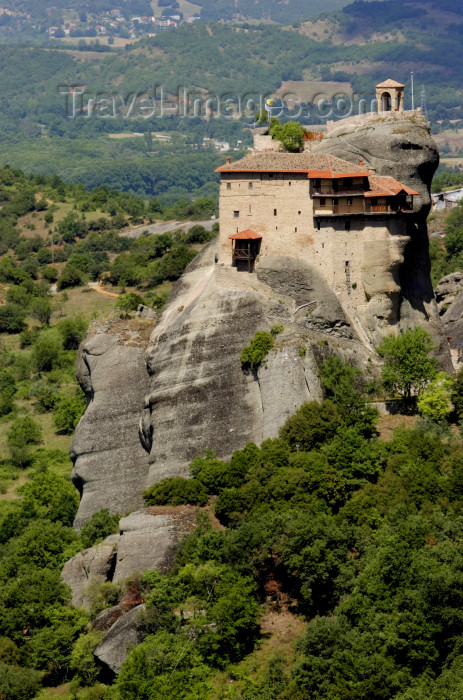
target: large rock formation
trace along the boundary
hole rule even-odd
[[[463,272],[457,271],[450,274],[441,279],[435,289],[435,297],[439,312],[441,315],[445,313],[463,290]]]
[[[109,536],[102,542],[76,555],[65,563],[61,574],[63,581],[70,586],[72,593],[72,606],[90,609],[92,603],[91,598],[93,585],[108,581],[123,582],[133,574],[153,569],[164,572],[171,568],[178,545],[185,536],[194,529],[196,521],[195,508],[191,506],[154,507],[135,512],[119,521],[120,533]]]
[[[138,645],[143,639],[145,635],[144,614],[145,605],[141,605],[131,609],[120,616],[110,628],[99,645],[95,649],[95,655],[102,665],[110,670],[113,674],[118,673],[131,648]]]
[[[87,396],[88,405],[84,415],[77,427],[71,449],[71,457],[74,461],[73,480],[82,496],[75,523],[78,528],[94,513],[103,508],[122,515],[143,505],[141,494],[148,470],[147,457],[139,442],[136,427],[143,404],[143,398],[146,388],[146,371],[144,355],[153,321],[112,318],[103,324],[92,323],[87,341],[80,348],[77,364],[77,378]]]
[[[347,319],[334,293],[330,290],[317,269],[290,257],[261,258],[258,275],[239,274],[234,268],[214,266],[215,250],[213,245],[190,266],[174,293],[158,326],[154,329],[147,352],[147,366],[151,378],[141,425],[142,440],[150,455],[149,484],[173,474],[187,476],[189,462],[194,456],[211,447],[220,458],[226,458],[249,441],[260,443],[264,438],[276,436],[281,425],[302,403],[320,397],[315,358],[320,343],[336,342],[339,352],[351,357],[365,357],[367,351]],[[259,329],[269,331],[273,324],[284,327],[266,361],[256,373],[242,371],[239,354]]]
[[[381,334],[419,324],[427,328],[439,343],[441,367],[451,371],[450,359],[431,285],[426,225],[430,182],[439,158],[425,122],[419,117],[392,120],[376,119],[363,126],[339,125],[315,149],[355,161],[361,158],[380,175],[392,175],[420,192],[418,213],[410,215],[407,236],[393,237],[365,254],[363,282],[369,290],[368,315],[345,310],[316,267],[287,256],[260,258],[256,274],[248,275],[217,263],[217,243],[211,243],[188,268],[176,285],[153,331],[146,352],[147,375],[142,362],[143,342],[116,341],[109,330],[90,339],[84,346],[80,362],[80,379],[92,401],[79,426],[73,448],[75,463],[74,478],[84,495],[76,523],[80,523],[104,505],[123,514],[139,507],[141,490],[169,475],[187,476],[190,459],[210,447],[223,459],[250,441],[258,442],[275,435],[288,416],[305,401],[321,397],[316,362],[325,352],[335,352],[362,365],[370,354],[376,362],[373,344],[376,340],[374,324],[381,325]],[[239,354],[258,330],[268,330],[276,323],[285,329],[276,338],[275,346],[257,372],[242,371]],[[149,469],[136,437],[136,416],[144,395],[144,405],[140,426],[140,439],[149,456]]]

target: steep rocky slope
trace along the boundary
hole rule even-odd
[[[278,434],[278,429],[302,402],[321,397],[316,362],[325,354],[333,351],[363,366],[370,355],[377,363],[373,345],[375,313],[366,328],[344,311],[337,297],[316,269],[291,257],[260,258],[257,275],[244,274],[216,263],[216,243],[212,242],[192,263],[177,283],[145,350],[147,370],[142,366],[143,343],[120,340],[114,342],[100,333],[84,345],[80,370],[81,381],[92,401],[81,421],[73,447],[75,462],[74,479],[84,494],[76,523],[80,523],[104,505],[121,513],[139,508],[141,490],[169,475],[188,475],[189,460],[210,447],[223,459],[250,441],[258,442]],[[317,149],[355,161],[360,157],[380,174],[391,175],[420,191],[419,210],[410,220],[402,265],[397,272],[400,285],[395,315],[385,318],[391,330],[424,325],[438,341],[441,366],[451,372],[451,362],[430,282],[426,216],[429,209],[429,186],[439,158],[425,121],[418,117],[398,120],[373,120],[363,127],[344,125],[331,131]],[[269,330],[274,323],[283,326],[272,351],[256,373],[244,372],[240,363],[240,352],[258,330]],[[375,292],[376,319],[385,325],[383,304],[388,291],[378,287]],[[377,275],[381,272],[381,251],[373,250],[369,253]],[[140,437],[150,462],[137,443],[138,410],[145,401],[140,424]]]
[[[77,378],[87,396],[88,406],[82,419],[78,424],[71,448],[71,457],[74,462],[72,478],[82,497],[75,523],[79,528],[93,513],[108,507],[111,512],[123,515],[143,505],[141,493],[148,471],[147,455],[140,445],[136,429],[146,387],[146,370],[144,356],[152,321],[140,320],[122,320],[114,317],[103,324],[92,323],[87,339],[80,349],[77,364]]]

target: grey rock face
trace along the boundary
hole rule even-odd
[[[329,287],[325,279],[316,268],[310,266],[294,258],[270,256],[261,257],[257,271],[257,277],[271,287],[274,292],[288,296],[293,299],[296,307],[294,314],[299,322],[309,330],[331,333],[340,337],[353,339],[354,335],[340,303]]]
[[[78,554],[66,562],[60,574],[64,582],[69,585],[72,591],[72,597],[71,604],[75,607],[81,607],[90,608],[90,604],[86,594],[86,589],[91,582],[101,583],[108,580],[112,580],[116,561],[119,534],[109,536],[101,543]]]
[[[435,289],[435,296],[439,312],[442,315],[455,300],[458,294],[463,291],[463,271],[457,271],[448,275],[441,279]]]
[[[463,343],[463,294],[458,294],[453,302],[442,317],[442,322],[444,326],[445,335],[450,338],[449,343],[451,348],[456,349],[459,347],[459,343]]]
[[[143,639],[144,634],[143,615],[145,607],[143,604],[130,610],[116,620],[95,650],[94,654],[99,661],[114,673],[118,672],[126,658],[131,647],[138,645]]]
[[[156,319],[157,315],[156,310],[147,306],[143,304],[140,304],[137,309],[136,316],[138,318],[142,318],[151,320]]]
[[[61,575],[63,581],[69,585],[72,591],[72,606],[90,609],[91,603],[88,597],[88,588],[91,583],[102,583],[106,581],[123,582],[135,572],[141,573],[147,570],[167,571],[173,566],[175,553],[182,539],[195,528],[196,522],[195,508],[191,506],[161,507],[149,508],[135,512],[119,521],[120,534],[111,535],[99,544],[76,555],[64,565]]]
[[[340,353],[357,348],[359,357],[365,357],[365,348],[347,320],[337,299],[314,268],[293,258],[279,257],[261,259],[257,276],[238,273],[234,269],[210,266],[209,259],[215,251],[212,247],[182,278],[152,335],[147,353],[147,363],[150,381],[141,427],[142,440],[151,453],[148,485],[171,475],[189,476],[189,461],[210,446],[223,460],[250,441],[260,443],[264,438],[276,436],[281,425],[304,401],[321,396],[312,345],[323,338],[335,336]],[[285,331],[276,337],[275,347],[257,372],[243,372],[239,355],[258,330],[269,330],[273,324],[283,325]]]
[[[118,545],[117,558],[114,574],[114,580],[124,580],[134,573],[152,569],[167,572],[173,566],[175,553],[181,540],[187,534],[195,528],[195,508],[186,506],[184,507],[151,509],[135,512],[120,521],[121,534]]]
[[[415,202],[415,208],[418,207],[418,215],[425,220],[430,208],[430,187],[433,176],[439,164],[439,153],[436,145],[430,134],[430,128],[427,120],[418,115],[395,120],[380,117],[376,120],[367,122],[361,126],[354,126],[342,121],[319,143],[314,146],[314,152],[331,154],[357,164],[360,156],[367,168],[375,169],[378,175],[391,176],[408,185],[420,193]]]
[[[79,528],[93,513],[107,507],[111,512],[124,514],[142,505],[141,487],[147,475],[148,465],[146,454],[139,443],[137,427],[146,385],[146,373],[144,354],[151,323],[146,321],[114,319],[101,326],[95,324],[91,327],[90,336],[80,349],[77,364],[77,377],[87,396],[88,406],[77,428],[71,448],[71,457],[74,462],[72,478],[82,497],[75,523]]]

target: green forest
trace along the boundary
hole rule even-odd
[[[25,176],[20,170],[0,169],[0,335],[0,696],[6,700],[67,698],[81,700],[234,699],[376,698],[458,700],[463,690],[461,595],[463,371],[453,377],[438,371],[432,339],[420,328],[384,340],[377,350],[384,362],[380,375],[373,367],[363,372],[341,359],[321,341],[317,355],[324,400],[303,405],[281,428],[279,437],[236,451],[228,462],[219,460],[211,449],[190,462],[191,479],[167,478],[144,492],[146,505],[176,507],[188,504],[196,507],[197,528],[183,540],[170,573],[148,571],[121,584],[104,583],[89,590],[90,611],[69,607],[70,590],[60,579],[60,569],[69,558],[117,531],[119,518],[102,509],[77,534],[72,527],[79,497],[70,480],[69,443],[86,401],[73,376],[77,350],[92,319],[113,315],[130,319],[140,302],[161,309],[175,280],[213,235],[200,225],[155,236],[123,237],[127,228],[173,217],[203,218],[215,212],[214,199],[179,200],[166,207],[156,198],[147,199],[101,186],[90,189],[51,176]],[[116,679],[103,674],[92,653],[102,636],[92,625],[99,614],[121,602],[125,605],[146,602],[139,619],[144,641],[130,652]],[[285,328],[276,325],[251,337],[240,358],[244,373],[255,373]],[[447,216],[447,255],[454,256],[463,234],[462,207]],[[372,402],[394,397],[402,406],[399,416],[380,417]],[[99,279],[118,299],[101,296],[87,284]]]

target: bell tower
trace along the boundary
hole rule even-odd
[[[377,85],[376,86],[376,95],[379,113],[388,112],[404,112],[404,85],[391,79],[389,79]]]

